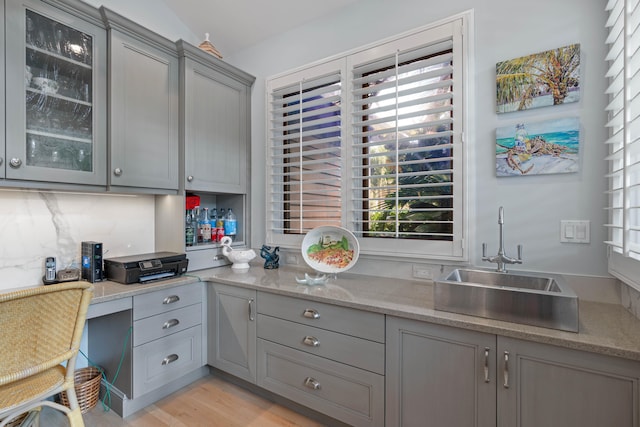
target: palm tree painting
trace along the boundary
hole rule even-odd
[[[563,47],[531,55],[517,58],[497,63],[496,70],[497,97],[496,101],[498,113],[503,113],[579,101],[580,89],[580,44],[574,44]]]

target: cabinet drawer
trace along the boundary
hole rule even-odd
[[[203,294],[203,283],[197,283],[188,285],[165,289],[135,296],[133,298],[133,312],[134,320],[136,320],[202,302],[204,297]]]
[[[156,339],[164,337],[200,324],[202,323],[202,304],[195,304],[153,316],[147,317],[134,322],[134,330],[133,345],[137,346]]]
[[[257,331],[258,337],[277,343],[326,358],[380,374],[384,375],[385,353],[384,344],[358,338],[351,336],[309,326],[259,314],[257,325]]]
[[[327,415],[354,426],[382,426],[384,422],[384,377],[379,375],[276,344],[262,339],[258,339],[258,385],[266,389]]]
[[[258,297],[258,312],[267,315],[309,325],[374,341],[384,343],[385,333],[384,315],[307,300],[259,292]]]
[[[200,325],[148,343],[134,348],[133,353],[133,398],[138,397],[150,391],[158,388],[202,366],[202,330]]]

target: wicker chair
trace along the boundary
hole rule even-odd
[[[52,407],[65,413],[71,426],[84,426],[74,387],[74,371],[88,308],[92,296],[93,286],[87,282],[70,282],[20,290],[0,295],[0,427],[3,427],[21,414],[45,406]],[[69,407],[53,402],[49,398],[65,390],[69,401]],[[62,366],[65,361],[66,367]]]

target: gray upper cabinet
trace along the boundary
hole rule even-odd
[[[177,44],[181,65],[181,134],[184,150],[184,188],[189,191],[243,194],[247,192],[248,182],[250,126],[250,88],[256,78],[183,41],[179,40]]]
[[[176,194],[178,189],[179,144],[178,137],[178,58],[174,43],[103,7],[101,11],[108,31],[109,61],[109,149],[108,184],[112,190]]]
[[[52,2],[25,1],[5,1],[6,67],[6,105],[12,105],[6,111],[6,146],[0,155],[4,160],[1,165],[2,175],[7,181],[18,180],[25,186],[62,187],[67,184],[106,186],[106,32],[97,10],[81,2],[69,0]]]

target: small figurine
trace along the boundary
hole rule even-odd
[[[271,246],[263,245],[261,249],[260,256],[265,259],[264,268],[267,269],[279,269],[279,254],[278,256],[279,247],[276,247],[272,250]]]
[[[232,264],[231,268],[242,272],[246,272],[250,267],[249,262],[256,257],[256,252],[252,249],[239,250],[231,248],[232,238],[229,236],[224,236],[221,241],[223,255],[227,257],[233,264]]]

